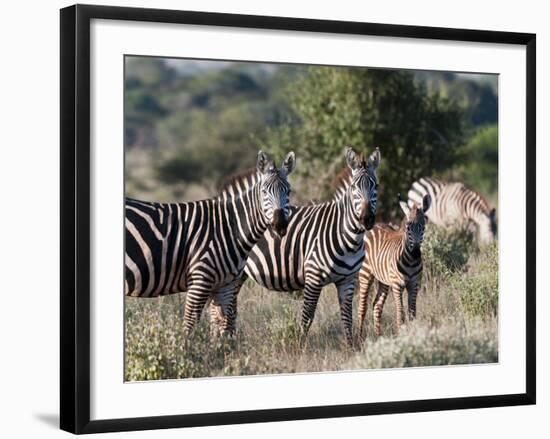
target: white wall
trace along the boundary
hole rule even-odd
[[[59,207],[58,120],[59,28],[58,9],[71,3],[56,0],[47,2],[29,1],[3,3],[1,31],[2,65],[0,69],[1,152],[0,159],[0,251],[2,280],[0,284],[0,363],[0,396],[1,412],[0,432],[6,437],[53,437],[65,434],[57,430],[58,394],[58,288],[59,278],[58,215]],[[124,1],[100,1],[104,4],[302,17],[529,32],[537,32],[538,58],[538,202],[539,244],[538,271],[540,280],[549,258],[542,258],[542,248],[550,243],[542,232],[543,216],[550,213],[543,203],[543,188],[549,187],[550,177],[543,174],[544,165],[550,165],[550,153],[540,145],[548,144],[549,130],[542,122],[549,119],[550,88],[544,78],[550,77],[549,67],[550,31],[547,12],[543,8],[544,2],[527,0],[510,4],[464,0],[457,2],[426,1],[362,2],[347,0],[326,3],[285,0],[262,2],[252,0]],[[204,428],[200,429],[131,433],[135,437],[182,437],[211,438],[221,435],[248,437],[276,437],[311,433],[323,437],[337,437],[343,434],[392,437],[402,434],[412,438],[460,438],[485,435],[510,437],[549,430],[542,415],[550,410],[550,384],[541,373],[548,360],[549,323],[543,321],[542,311],[547,303],[544,299],[542,282],[538,282],[538,353],[538,406],[414,414]]]

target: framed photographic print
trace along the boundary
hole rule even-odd
[[[533,34],[195,12],[76,5],[61,10],[61,428],[74,433],[85,433],[535,404],[535,38]]]

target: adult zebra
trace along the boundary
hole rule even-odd
[[[446,228],[456,225],[471,223],[476,225],[480,244],[486,244],[492,242],[496,236],[497,231],[496,220],[496,210],[490,208],[488,202],[478,193],[468,188],[460,182],[445,182],[430,178],[422,178],[413,183],[408,195],[410,208],[415,203],[421,203],[423,195],[430,194],[432,201],[432,207],[427,215],[431,223]]]
[[[365,231],[371,229],[374,223],[376,210],[378,179],[376,173],[380,160],[380,154],[377,149],[366,162],[350,148],[346,148],[346,157],[352,176],[344,195],[337,200],[320,204],[307,206],[292,206],[290,219],[286,235],[282,237],[266,232],[263,237],[252,250],[246,264],[245,273],[259,284],[271,290],[282,291],[292,291],[304,289],[304,298],[301,321],[303,331],[306,335],[313,320],[316,307],[322,288],[331,283],[335,283],[337,289],[341,316],[347,343],[352,346],[352,301],[356,283],[356,276],[361,266],[364,254],[363,238]],[[244,275],[236,292],[244,281]],[[211,311],[216,315],[216,310]]]
[[[234,330],[231,315],[234,286],[242,276],[246,259],[251,249],[269,226],[282,236],[286,233],[289,216],[289,198],[290,186],[286,178],[295,168],[295,157],[293,152],[289,153],[281,167],[277,168],[267,155],[259,151],[256,169],[236,177],[225,187],[218,198],[186,203],[155,203],[126,199],[126,212],[125,295],[135,297],[153,297],[187,291],[184,316],[185,329],[191,329],[198,321],[206,301],[210,299],[217,305],[222,315],[222,321],[218,322],[221,331],[231,334]]]
[[[396,309],[396,321],[398,329],[404,322],[402,294],[405,287],[408,292],[408,310],[410,320],[416,317],[416,298],[422,271],[421,245],[423,240],[426,221],[426,212],[430,209],[431,199],[430,195],[425,195],[422,200],[422,207],[414,204],[411,210],[403,200],[399,203],[405,215],[399,230],[395,230],[386,224],[377,224],[365,238],[365,258],[359,274],[359,300],[358,309],[360,338],[363,338],[363,329],[367,306],[369,290],[375,278],[379,283],[379,288],[374,301],[374,331],[376,335],[380,336],[380,320],[383,308],[389,289],[391,289]]]

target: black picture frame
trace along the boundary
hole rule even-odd
[[[536,110],[536,34],[352,22],[167,10],[80,5],[75,5],[60,10],[60,42],[61,56],[60,71],[61,99],[60,123],[61,139],[60,163],[61,167],[61,231],[60,364],[60,429],[75,433],[89,433],[278,421],[410,412],[415,412],[535,404],[536,398],[535,242],[536,178],[535,174]],[[120,419],[90,420],[90,147],[90,23],[91,19],[121,20],[316,32],[456,41],[512,44],[526,46],[526,137],[527,171],[526,216],[527,220],[526,247],[526,392],[515,394],[375,403],[306,407],[215,413],[188,414]]]

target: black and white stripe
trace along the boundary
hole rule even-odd
[[[362,264],[364,252],[363,237],[366,229],[373,228],[376,210],[378,180],[375,172],[380,162],[380,154],[377,149],[366,163],[349,147],[346,151],[347,164],[351,170],[351,180],[342,197],[333,201],[315,205],[296,207],[291,207],[291,214],[286,236],[282,237],[267,232],[250,253],[245,270],[247,275],[266,288],[277,291],[291,291],[304,289],[304,298],[301,323],[305,335],[312,323],[320,293],[324,286],[333,283],[337,286],[341,317],[347,342],[352,345],[352,301],[356,283],[356,276]]]
[[[410,320],[416,316],[416,299],[422,272],[422,265],[421,246],[424,234],[426,221],[425,213],[429,211],[431,202],[430,195],[425,195],[422,200],[422,207],[414,204],[410,210],[405,202],[400,201],[400,205],[406,215],[398,231],[387,225],[376,225],[370,233],[365,236],[365,258],[359,274],[359,303],[358,307],[360,336],[363,337],[363,328],[367,308],[369,290],[374,280],[378,280],[379,288],[374,301],[373,313],[374,317],[374,331],[376,335],[380,335],[380,320],[382,311],[387,295],[390,289],[394,298],[396,313],[396,323],[398,328],[404,321],[402,295],[404,288],[408,290],[408,310]]]
[[[279,234],[284,235],[288,224],[289,212],[288,199],[290,188],[287,177],[296,165],[293,152],[288,155],[281,168],[277,168],[261,150],[258,156],[257,169],[237,177],[225,187],[218,198],[184,203],[156,203],[127,199],[125,213],[126,238],[125,271],[125,295],[135,297],[153,297],[187,291],[184,318],[184,326],[189,329],[194,326],[199,319],[205,303],[209,299],[218,306],[221,313],[219,327],[224,332],[233,332],[231,313],[234,286],[242,275],[246,259],[250,251],[269,226]]]
[[[422,178],[413,183],[408,193],[409,206],[421,202],[423,195],[430,194],[432,201],[432,207],[427,215],[431,223],[444,228],[463,224],[472,223],[477,226],[478,238],[482,244],[491,243],[496,236],[496,210],[490,208],[486,200],[478,193],[459,182],[445,182],[430,178]]]

